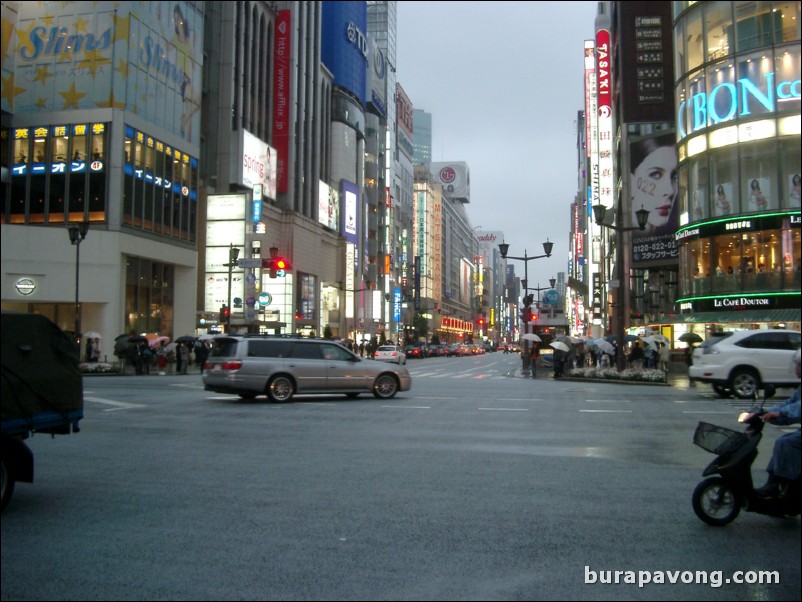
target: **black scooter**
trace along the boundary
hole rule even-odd
[[[718,456],[702,472],[706,479],[699,483],[693,492],[692,503],[695,514],[704,522],[713,526],[724,526],[733,521],[743,509],[747,511],[777,517],[793,517],[799,515],[802,502],[800,478],[789,484],[777,496],[767,497],[756,494],[752,479],[751,468],[758,454],[757,448],[762,436],[762,431],[765,424],[761,418],[765,401],[774,395],[776,389],[768,384],[764,391],[764,399],[760,406],[740,415],[738,421],[747,424],[744,433],[702,422],[698,423],[693,443]]]

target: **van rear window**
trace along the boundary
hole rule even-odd
[[[231,357],[236,354],[238,342],[236,339],[230,339],[217,337],[214,340],[210,353],[210,357]]]

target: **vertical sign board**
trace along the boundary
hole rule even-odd
[[[291,10],[280,10],[276,18],[275,27],[274,77],[273,140],[277,151],[276,172],[276,192],[287,192],[287,172],[290,134],[291,84]]]
[[[611,74],[612,66],[610,42],[610,33],[608,28],[601,28],[596,31],[596,72],[598,116],[598,160],[599,202],[609,209],[614,205],[613,120],[611,84]]]
[[[416,255],[414,258],[414,308],[419,311],[420,307],[420,301],[421,297],[420,284],[421,286],[420,277],[420,256]]]
[[[247,194],[235,195],[209,195],[207,199],[206,252],[204,303],[204,311],[210,313],[218,312],[221,306],[228,304],[228,268],[230,246],[243,248],[245,244],[245,227],[247,207]],[[232,299],[244,297],[243,269],[236,267],[232,267],[232,286],[231,295]]]

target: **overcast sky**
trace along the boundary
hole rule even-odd
[[[597,2],[451,2],[399,0],[397,31],[397,79],[415,107],[432,114],[432,161],[466,161],[470,170],[470,203],[466,209],[473,225],[488,231],[503,231],[511,256],[541,255],[546,238],[555,243],[551,257],[529,262],[529,286],[547,286],[549,278],[567,270],[570,206],[578,190],[576,136],[577,112],[584,108],[583,63],[584,40],[593,38]],[[514,261],[516,275],[524,276],[524,262]]]

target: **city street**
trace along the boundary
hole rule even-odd
[[[698,420],[739,428],[735,420],[747,402],[717,399],[708,386],[690,386],[680,370],[669,387],[552,380],[544,370],[541,379],[522,379],[518,354],[489,353],[482,356],[408,361],[413,389],[385,402],[369,396],[298,397],[287,405],[204,392],[200,375],[85,377],[85,416],[80,433],[52,438],[40,434],[28,441],[35,458],[35,482],[19,484],[2,517],[2,600],[798,600],[800,596],[800,521],[744,513],[723,529],[706,526],[692,513],[691,494],[712,456],[691,443]],[[755,480],[762,484],[773,441],[785,430],[769,427],[754,468]],[[758,583],[768,572],[779,575],[779,583]]]

